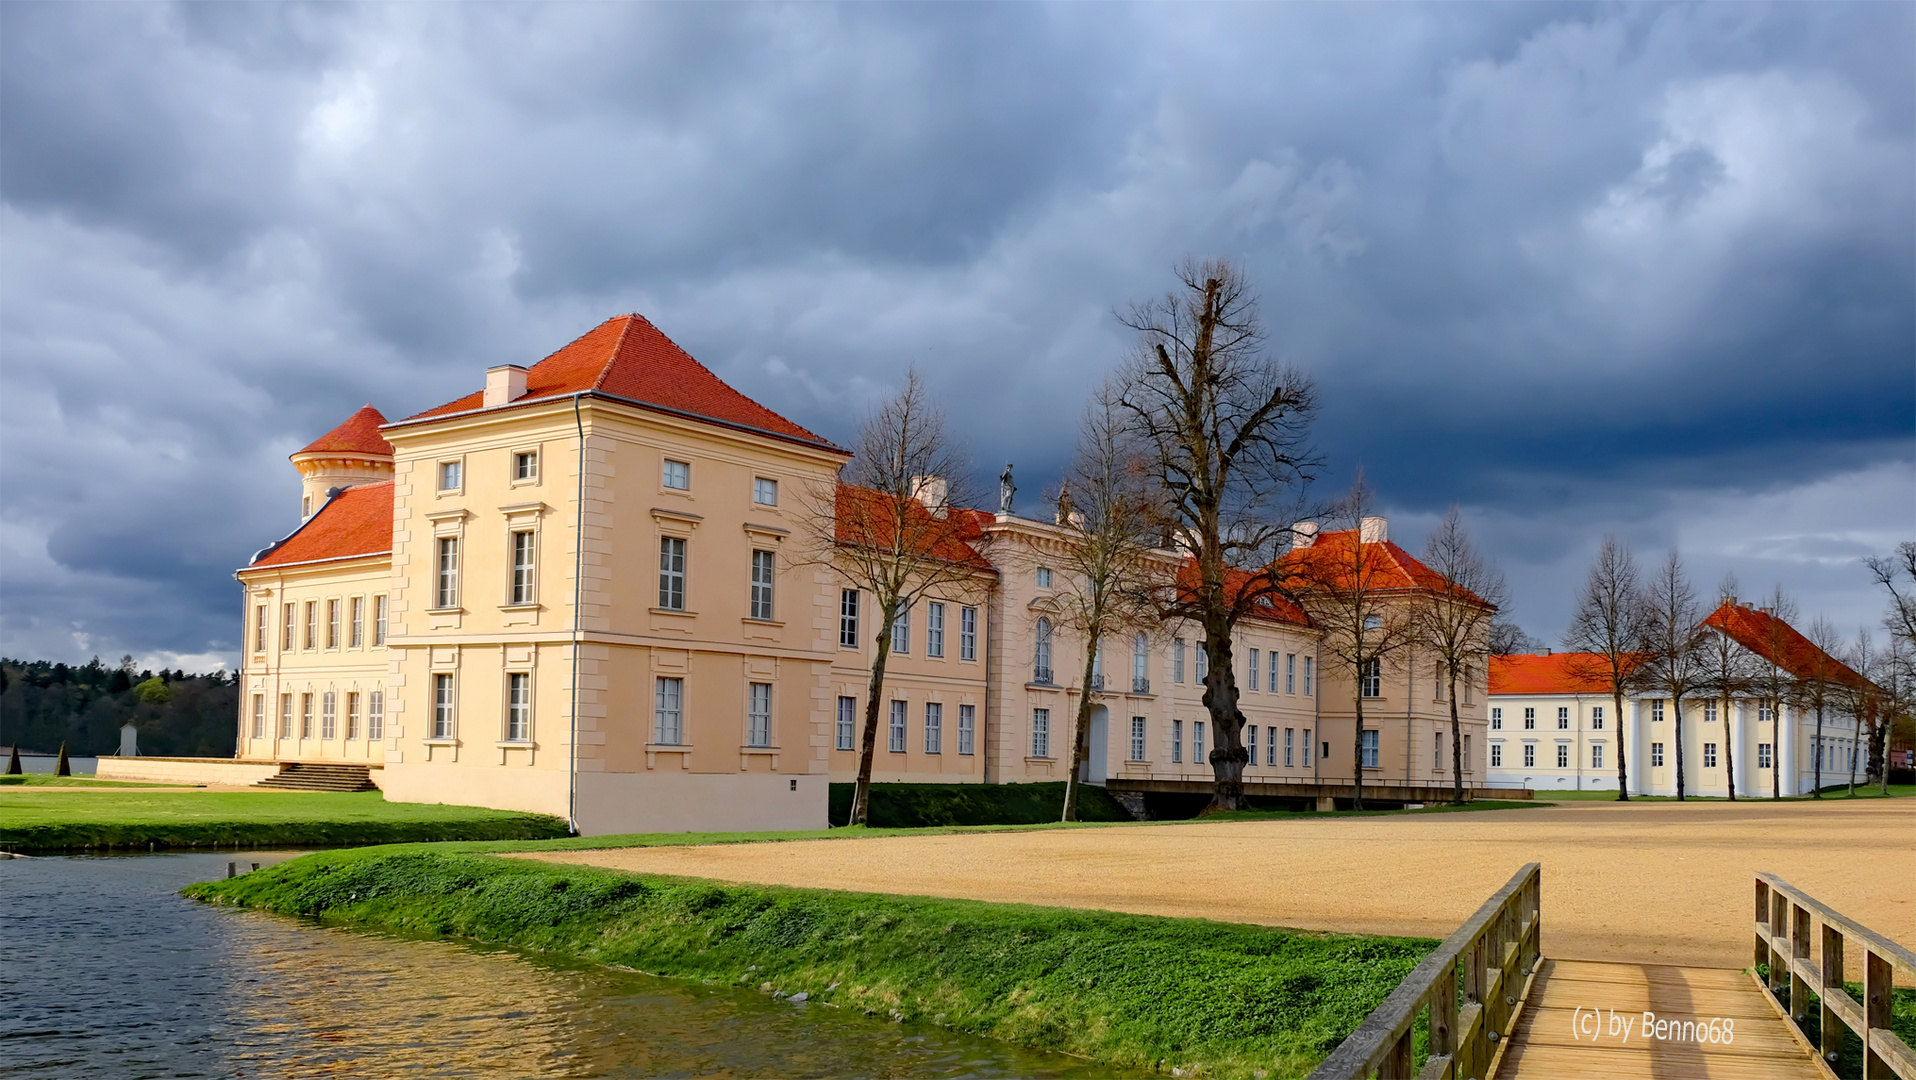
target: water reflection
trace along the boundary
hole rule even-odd
[[[224,874],[226,856],[202,855],[0,860],[0,1013],[11,1020],[0,1036],[0,1075],[64,1077],[629,1076],[955,1077],[1112,1075],[1112,1070],[931,1028],[888,1024],[818,1005],[778,1003],[751,991],[708,988],[500,949],[350,932],[262,914],[203,907],[175,895],[181,884]]]

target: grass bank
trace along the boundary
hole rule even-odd
[[[413,848],[325,852],[185,891],[192,897],[411,935],[454,936],[568,955],[661,975],[807,995],[813,1001],[895,1019],[930,1021],[985,1036],[1124,1066],[1201,1069],[1218,1076],[1301,1076],[1362,1020],[1436,943],[1428,940],[1308,933],[1237,924],[967,901],[735,885]]]
[[[386,802],[379,791],[359,793],[156,791],[63,790],[50,787],[24,787],[0,791],[0,849],[24,852],[234,846],[324,846],[460,840],[526,840],[565,836],[565,822],[548,816],[461,806]]]
[[[60,776],[49,774],[0,775],[0,788],[13,787],[37,787],[162,788],[192,788],[200,785],[161,783],[142,781],[123,781],[99,780],[84,776]]]
[[[1534,793],[1536,799],[1558,801],[1617,801],[1615,789],[1567,790],[1552,790],[1538,789]],[[1850,798],[1846,785],[1824,788],[1821,800],[1807,794],[1785,797],[1779,800],[1772,799],[1767,795],[1741,795],[1735,801],[1740,803],[1803,802],[1842,800]],[[1670,795],[1632,794],[1628,802],[1676,802],[1675,797]],[[1887,797],[1896,798],[1916,796],[1916,786],[1891,784]],[[1866,789],[1859,784],[1854,798],[1885,798],[1878,785],[1871,785]],[[1726,796],[1709,796],[1692,794],[1684,801],[1699,802],[1731,802]]]
[[[1065,784],[1060,781],[1010,784],[947,784],[873,783],[868,825],[875,828],[907,828],[1058,823],[1063,803]],[[1133,819],[1102,787],[1087,784],[1080,787],[1079,820],[1086,822],[1125,822]],[[829,792],[829,821],[842,825],[849,819],[855,783],[832,783]]]

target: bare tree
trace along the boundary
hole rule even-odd
[[[1697,598],[1685,574],[1678,552],[1673,547],[1664,562],[1645,585],[1641,601],[1644,607],[1643,675],[1647,685],[1669,698],[1674,725],[1676,797],[1681,802],[1687,795],[1683,708],[1683,697],[1703,688],[1705,680]]]
[[[1826,617],[1820,615],[1812,622],[1807,639],[1812,646],[1806,668],[1796,673],[1795,696],[1804,708],[1813,709],[1816,717],[1812,797],[1821,799],[1825,712],[1830,706],[1837,703],[1840,684],[1837,677],[1838,662],[1834,660],[1833,653],[1842,648],[1839,636],[1833,625]]]
[[[965,527],[965,512],[950,509],[965,502],[968,466],[950,435],[944,418],[914,367],[897,393],[878,407],[862,425],[852,458],[830,490],[811,493],[806,513],[817,558],[837,572],[853,588],[870,593],[876,609],[869,620],[876,649],[869,680],[858,778],[848,825],[865,825],[886,667],[891,652],[894,624],[917,600],[934,591],[975,589],[980,574],[990,569],[978,555],[989,536]]]
[[[1292,595],[1322,632],[1321,647],[1327,660],[1337,661],[1350,675],[1356,724],[1353,752],[1355,809],[1363,809],[1364,701],[1379,690],[1386,663],[1395,665],[1403,651],[1416,644],[1415,607],[1401,593],[1382,544],[1362,542],[1373,498],[1360,468],[1351,489],[1330,519],[1349,535],[1349,543],[1324,537],[1285,560]]]
[[[1860,679],[1844,679],[1839,688],[1842,710],[1852,718],[1852,743],[1849,762],[1848,794],[1854,797],[1858,757],[1863,757],[1866,784],[1871,762],[1867,753],[1875,741],[1874,734],[1882,714],[1881,689],[1875,684],[1882,676],[1882,656],[1875,650],[1872,638],[1867,628],[1861,628],[1854,642],[1840,658]]]
[[[1507,655],[1531,653],[1543,647],[1543,642],[1527,633],[1515,623],[1501,620],[1493,620],[1489,627],[1487,649],[1491,655]]]
[[[1243,271],[1226,260],[1183,263],[1176,272],[1181,287],[1159,300],[1137,305],[1121,321],[1137,334],[1137,345],[1117,376],[1117,401],[1150,469],[1149,479],[1160,495],[1154,514],[1160,532],[1190,552],[1191,569],[1158,593],[1159,616],[1166,621],[1188,620],[1203,628],[1207,666],[1203,699],[1217,739],[1209,757],[1217,785],[1212,806],[1226,811],[1245,808],[1242,774],[1248,759],[1233,663],[1232,635],[1238,620],[1283,591],[1274,562],[1289,539],[1288,523],[1299,519],[1298,498],[1314,464],[1307,433],[1316,408],[1316,386],[1302,373],[1267,356],[1257,308]]]
[[[1864,560],[1874,579],[1889,592],[1892,601],[1883,622],[1885,628],[1908,648],[1916,652],[1916,541],[1906,541],[1899,544],[1890,558],[1869,557]],[[1911,579],[1912,587],[1907,592],[1898,585],[1903,578]]]
[[[1576,680],[1602,684],[1609,689],[1614,706],[1617,741],[1618,801],[1628,801],[1628,769],[1624,741],[1624,698],[1640,659],[1639,650],[1645,635],[1645,610],[1640,602],[1639,577],[1633,554],[1612,535],[1606,535],[1596,558],[1577,597],[1576,607],[1562,643],[1567,652],[1586,654],[1591,658],[1566,661],[1566,672]]]
[[[1158,623],[1154,592],[1170,568],[1152,554],[1152,499],[1145,463],[1119,408],[1116,388],[1108,384],[1095,395],[1083,417],[1076,456],[1060,493],[1057,524],[1071,533],[1049,609],[1058,626],[1072,631],[1085,642],[1084,677],[1073,731],[1071,767],[1067,775],[1062,821],[1078,821],[1079,775],[1085,767],[1099,650],[1106,637],[1152,630]]]
[[[1888,758],[1888,746],[1892,732],[1900,724],[1908,724],[1912,717],[1912,705],[1916,698],[1916,655],[1900,636],[1892,635],[1888,646],[1880,655],[1874,680],[1881,689],[1881,719],[1872,738],[1871,759],[1879,770],[1880,793],[1889,795],[1889,771],[1892,766]]]
[[[1771,749],[1772,799],[1779,799],[1783,740],[1791,736],[1785,730],[1783,707],[1794,700],[1795,682],[1792,673],[1780,662],[1794,642],[1790,625],[1799,615],[1795,602],[1777,582],[1767,604],[1758,610],[1769,618],[1762,621],[1756,658],[1750,680],[1750,685],[1771,717],[1773,741]]]
[[[1461,730],[1458,700],[1458,681],[1471,682],[1476,665],[1487,661],[1489,633],[1498,608],[1508,601],[1504,576],[1484,559],[1462,525],[1460,511],[1454,504],[1426,540],[1421,561],[1442,580],[1415,606],[1412,633],[1417,646],[1434,654],[1439,677],[1444,679],[1450,708],[1454,803],[1463,804]]]
[[[1734,698],[1747,692],[1752,678],[1750,653],[1720,628],[1711,627],[1702,637],[1699,648],[1706,687],[1719,700],[1724,727],[1724,747],[1729,800],[1736,801],[1736,790],[1734,753],[1735,741],[1732,717]],[[1735,617],[1738,583],[1734,573],[1726,573],[1718,588],[1723,605],[1730,609],[1731,617]]]

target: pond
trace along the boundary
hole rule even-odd
[[[1110,1076],[1112,1069],[930,1027],[889,1023],[815,1004],[790,1004],[745,990],[703,987],[505,949],[326,928],[303,920],[200,905],[176,894],[187,883],[225,875],[229,854],[0,859],[0,1016],[0,1075],[44,1077],[383,1077],[424,1076],[691,1077],[695,1076],[1050,1077]]]

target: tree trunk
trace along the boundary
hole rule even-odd
[[[1228,632],[1213,635],[1207,627],[1205,645],[1207,664],[1203,701],[1210,719],[1214,737],[1214,745],[1207,755],[1214,772],[1216,789],[1209,809],[1229,811],[1249,809],[1243,793],[1243,774],[1249,758],[1242,741],[1245,718],[1239,709]]]
[[[1361,680],[1362,665],[1359,665],[1356,670],[1359,674],[1354,700],[1355,704],[1356,728],[1354,740],[1354,789],[1353,810],[1363,810],[1363,737],[1364,732],[1363,691]]]
[[[1813,778],[1813,798],[1821,799],[1821,776],[1823,760],[1823,707],[1820,700],[1817,704],[1816,723],[1816,744],[1814,753]]]
[[[1678,801],[1684,801],[1686,797],[1685,761],[1683,736],[1682,701],[1680,695],[1673,695],[1672,702],[1675,730],[1676,797]]]
[[[1097,650],[1094,644],[1087,653],[1081,686],[1082,691],[1074,725],[1073,748],[1066,784],[1061,820],[1066,822],[1077,821],[1079,773],[1083,769],[1088,756],[1088,724],[1092,706],[1092,691]]]
[[[1461,806],[1465,801],[1461,775],[1461,727],[1457,700],[1455,675],[1446,665],[1450,708],[1453,760],[1453,802]]]
[[[852,806],[847,825],[866,825],[868,820],[869,795],[875,752],[875,742],[886,667],[889,657],[894,610],[883,618],[877,641],[877,655],[871,671],[858,777],[856,783]]]
[[[1613,682],[1613,700],[1615,711],[1616,753],[1619,783],[1617,801],[1628,801],[1626,748],[1627,734],[1624,727],[1624,700],[1621,687]]]
[[[1853,732],[1852,745],[1848,753],[1849,774],[1848,785],[1848,797],[1853,798],[1855,794],[1855,768],[1860,744],[1861,724],[1860,717],[1853,717]]]
[[[1723,719],[1725,726],[1725,757],[1728,781],[1728,801],[1736,801],[1736,790],[1734,764],[1734,750],[1735,736],[1731,714],[1732,703],[1727,693],[1723,700]]]
[[[1889,796],[1889,764],[1887,758],[1887,734],[1892,721],[1887,706],[1879,709],[1877,719],[1872,728],[1870,747],[1871,760],[1877,771],[1882,795]]]

